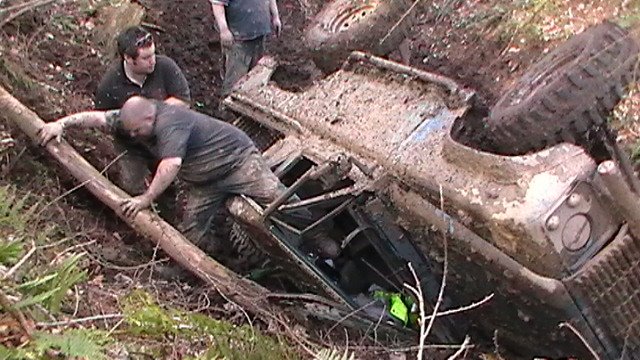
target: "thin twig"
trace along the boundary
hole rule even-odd
[[[106,335],[106,337],[110,337],[115,330],[125,321],[125,318],[122,318],[112,327]]]
[[[64,321],[48,322],[40,322],[35,325],[41,327],[45,327],[64,326],[74,324],[99,320],[113,319],[118,318],[122,318],[124,314],[115,313],[113,314],[109,314],[99,315],[82,318],[72,319]]]
[[[304,294],[282,293],[271,293],[266,295],[267,299],[274,299],[278,300],[282,299],[287,300],[296,300],[300,301],[320,303],[325,305],[334,307],[338,305],[335,301],[328,300],[328,299],[317,295],[311,294]]]
[[[77,314],[79,310],[80,298],[78,289],[77,285],[74,285],[75,297],[76,301],[75,302],[75,306],[74,311],[72,316],[74,317],[78,315]]]
[[[386,313],[387,309],[387,305],[385,303],[384,306],[376,323],[373,330],[374,334],[374,343],[378,343],[378,337],[377,330],[381,323]]]
[[[435,305],[433,310],[432,317],[426,330],[425,339],[428,335],[433,325],[435,320],[435,316],[438,312],[439,307],[443,300],[444,292],[446,285],[446,281],[448,270],[448,251],[447,234],[443,229],[442,233],[443,237],[444,257],[443,272],[441,285],[439,293],[438,298]],[[440,202],[440,209],[443,215],[443,220],[446,221],[445,217],[444,206],[444,201],[442,185],[439,186]]]
[[[40,214],[50,206],[55,203],[79,189],[85,186],[85,185],[90,182],[94,179],[89,179],[74,187],[55,198],[44,206],[36,215],[36,218],[39,218]],[[126,154],[126,150],[117,156],[104,167],[104,168],[98,173],[102,175],[114,164],[122,157]]]
[[[570,329],[582,342],[592,355],[594,359],[599,360],[600,360],[600,356],[597,353],[591,346],[589,343],[579,331],[571,324],[567,322],[563,322],[558,325],[559,328],[563,328],[566,327]]]
[[[58,241],[57,242],[39,246],[39,249],[42,250],[50,248],[55,247],[69,241],[73,240],[73,239],[78,236],[76,235],[70,237],[66,237]]]
[[[381,40],[380,39],[379,45],[382,45],[389,37],[395,30],[406,18],[413,10],[421,0],[415,0],[414,2],[409,8],[403,15],[393,26]]]
[[[165,33],[166,31],[166,29],[159,25],[147,22],[141,22],[141,24],[140,25],[146,28],[160,32]]]
[[[22,8],[30,6],[42,1],[44,0],[31,0],[33,1],[29,1],[22,3],[13,5],[2,8],[0,8],[0,13],[6,12],[10,12],[14,10],[18,10]]]
[[[83,187],[88,183],[92,181],[92,178],[81,183],[66,191],[62,194],[58,196],[51,201],[44,205],[36,215],[37,216],[34,217],[39,218],[42,213],[50,206],[55,203],[79,189]]]
[[[449,315],[462,312],[467,311],[480,306],[492,299],[494,296],[493,292],[481,300],[477,302],[461,307],[440,312],[434,315],[437,317],[440,317]],[[433,315],[432,315],[425,317],[430,320]]]
[[[0,28],[4,27],[4,26],[23,14],[38,7],[46,5],[55,1],[57,0],[43,0],[38,2],[34,1],[32,5],[30,6],[24,7],[18,11],[8,16],[5,20],[0,23]]]
[[[3,176],[9,174],[13,169],[19,162],[20,158],[23,156],[27,149],[27,146],[24,146],[20,152],[15,156],[13,160],[9,159],[7,165],[3,171]]]
[[[31,256],[36,252],[37,248],[35,241],[32,240],[32,246],[30,250],[8,271],[4,274],[3,279],[7,279],[11,277]]]
[[[39,304],[34,304],[34,307],[39,310],[43,314],[52,321],[57,321],[57,320],[43,305]]]
[[[61,252],[57,255],[55,257],[51,262],[54,263],[60,258],[64,255],[76,249],[85,247],[86,246],[94,244],[97,240],[94,239],[80,244],[77,244],[67,248]],[[84,254],[88,251],[84,250],[83,252]]]
[[[253,335],[254,333],[255,335],[255,328],[254,330],[253,322],[251,318],[244,308],[243,308],[238,304],[226,296],[223,292],[219,290],[217,286],[215,286],[215,282],[213,278],[208,274],[202,271],[199,271],[206,277],[209,282],[223,298],[223,299],[239,308],[247,320],[247,321],[250,326]]]
[[[160,245],[159,241],[155,246],[153,252],[152,257],[149,263],[154,263],[156,260],[158,250],[160,246]],[[153,273],[155,266],[150,266],[148,281],[151,282],[152,280]]]
[[[467,345],[468,345],[470,341],[470,337],[467,335],[464,340],[459,349],[446,360],[453,360],[457,358],[459,356],[467,349]]]
[[[5,293],[1,288],[0,291],[0,305],[3,309],[11,314],[18,322],[27,336],[32,339],[32,327],[27,321],[23,313],[19,309],[15,308]]]
[[[327,330],[327,334],[324,336],[328,336],[332,331],[334,329],[345,321],[359,312],[367,308],[376,302],[378,300],[374,300],[352,311],[345,315],[336,322],[332,327]]]
[[[426,322],[425,301],[420,280],[415,271],[411,263],[407,263],[416,284],[415,288],[407,284],[403,285],[410,290],[418,300],[419,306],[420,325],[419,348],[417,356],[417,360],[422,360],[423,358],[424,347],[426,340],[428,332],[426,330]],[[435,317],[433,314],[430,323]]]
[[[395,348],[387,346],[352,346],[352,349],[357,350],[366,350],[373,351],[377,353],[384,353],[403,352],[401,353],[414,352],[420,349],[418,345],[412,346]],[[434,350],[450,350],[459,349],[462,345],[452,344],[428,344],[423,346],[425,349]],[[463,347],[467,349],[471,349],[476,347],[472,344],[469,344]]]

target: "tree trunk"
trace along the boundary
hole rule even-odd
[[[95,196],[114,211],[123,220],[139,233],[160,246],[169,256],[191,272],[214,287],[246,310],[255,314],[260,314],[268,311],[269,305],[266,297],[270,292],[258,284],[242,278],[211,258],[190,242],[178,231],[155,214],[149,211],[142,211],[133,219],[126,218],[120,210],[120,204],[129,197],[126,193],[104,177],[64,140],[59,143],[50,140],[45,149],[57,160],[81,183]],[[0,107],[2,116],[12,121],[34,141],[38,140],[38,132],[44,123],[36,114],[21,103],[0,86]]]

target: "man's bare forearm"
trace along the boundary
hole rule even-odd
[[[103,127],[107,125],[105,111],[87,111],[85,112],[80,112],[75,114],[69,115],[56,121],[60,124],[65,128],[72,126],[82,127],[86,128]]]
[[[270,11],[272,18],[279,18],[279,14],[276,0],[269,0],[269,5]]]
[[[182,159],[178,158],[168,158],[160,161],[157,168],[156,172],[150,185],[146,192],[143,195],[151,202],[153,201],[166,190],[176,177],[181,166]]]
[[[181,106],[187,108],[191,107],[190,106],[189,103],[188,103],[181,99],[177,97],[170,97],[166,99],[165,98],[164,103],[171,105]]]
[[[211,6],[212,4],[212,9],[216,23],[220,32],[229,30],[228,25],[226,19],[226,17],[224,5],[217,3],[213,3],[212,1]]]

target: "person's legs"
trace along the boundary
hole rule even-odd
[[[265,50],[265,42],[266,36],[262,36],[248,42],[247,46],[249,47],[248,52],[250,53],[251,59],[249,67],[249,70],[253,69],[257,65],[259,60],[264,56]]]
[[[216,243],[212,236],[211,225],[219,207],[227,196],[224,192],[220,191],[217,186],[204,186],[192,187],[187,190],[187,199],[182,220],[179,228],[185,237],[204,251],[210,254],[215,253]]]
[[[264,207],[275,200],[286,191],[286,187],[282,184],[278,178],[271,170],[259,152],[256,151],[248,156],[242,165],[224,180],[226,191],[232,194],[242,194],[250,197]],[[307,239],[302,239],[302,243],[308,245],[311,249],[325,257],[332,258],[336,257],[340,251],[337,243],[328,237],[323,229],[310,235]],[[313,221],[311,213],[305,209],[300,209],[283,215],[297,226],[309,226]],[[288,201],[295,201],[300,199],[294,194]]]
[[[224,97],[230,93],[234,85],[255,66],[264,53],[264,36],[252,40],[242,41],[236,41],[230,48],[223,48],[224,72],[221,96]]]

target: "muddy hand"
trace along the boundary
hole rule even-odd
[[[272,27],[276,37],[279,37],[281,35],[282,29],[282,25],[281,21],[279,17],[274,17],[272,20]]]
[[[124,215],[129,218],[133,219],[139,211],[149,207],[151,203],[145,196],[137,196],[123,201],[120,205]]]
[[[220,31],[220,40],[222,47],[228,48],[228,47],[232,46],[234,42],[234,38],[232,33],[228,30],[224,31]]]
[[[39,130],[39,141],[41,146],[45,146],[51,139],[56,138],[56,142],[60,142],[62,137],[63,131],[63,125],[57,122],[53,122],[47,123]]]

